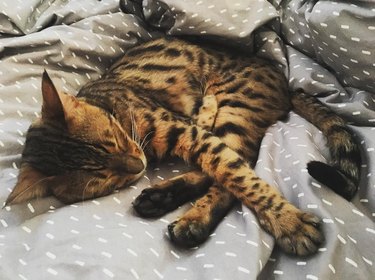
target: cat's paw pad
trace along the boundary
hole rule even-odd
[[[196,221],[182,218],[172,223],[168,227],[169,235],[173,243],[179,246],[184,247],[189,247],[187,248],[195,247],[201,244],[208,238],[210,233],[210,229],[208,225],[199,221]]]
[[[135,199],[133,203],[133,207],[138,214],[143,217],[157,217],[161,216],[177,207],[174,202],[173,197],[173,193],[166,190],[167,189],[148,188],[143,190],[139,196]]]
[[[321,244],[325,241],[320,226],[320,219],[314,215],[300,211],[297,209],[294,211],[289,211],[283,214],[281,221],[278,225],[270,225],[269,221],[267,221],[260,219],[261,224],[266,228],[270,226],[273,228],[273,233],[276,239],[276,242],[280,248],[287,253],[302,256],[310,255],[316,252]]]

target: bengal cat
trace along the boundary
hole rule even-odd
[[[177,244],[189,247],[203,243],[237,199],[255,212],[263,229],[273,235],[278,245],[286,252],[299,255],[307,255],[315,252],[324,239],[319,225],[320,219],[295,207],[282,196],[279,191],[257,176],[252,168],[256,163],[261,141],[267,129],[278,120],[284,119],[292,108],[296,112],[318,127],[325,134],[332,157],[331,166],[320,162],[309,162],[308,169],[310,174],[349,200],[356,191],[359,179],[360,156],[359,149],[343,120],[333,113],[314,98],[302,92],[289,94],[287,82],[283,74],[268,61],[255,57],[246,57],[201,46],[177,39],[163,38],[133,47],[99,79],[84,86],[76,97],[63,93],[58,93],[47,73],[43,73],[42,84],[43,104],[41,118],[35,121],[28,130],[17,183],[5,204],[19,203],[34,198],[52,194],[64,203],[72,203],[109,194],[139,179],[145,171],[148,160],[161,159],[167,156],[177,156],[196,166],[195,170],[171,179],[144,190],[134,202],[134,208],[143,217],[154,217],[162,215],[193,199],[198,198],[192,208],[168,227],[171,240]]]

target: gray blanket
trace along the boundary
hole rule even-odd
[[[288,78],[290,90],[301,88],[314,95],[348,121],[361,146],[363,158],[362,173],[359,192],[350,203],[311,178],[306,171],[306,163],[313,159],[326,161],[330,159],[324,137],[316,128],[291,111],[286,121],[277,123],[269,129],[262,143],[256,170],[261,177],[278,188],[294,204],[321,217],[326,241],[317,254],[308,258],[296,258],[284,254],[275,246],[272,238],[261,229],[253,213],[238,203],[217,228],[207,242],[197,248],[185,250],[174,247],[168,240],[166,226],[189,208],[189,203],[160,219],[144,220],[136,216],[131,208],[131,202],[142,189],[169,177],[182,173],[188,167],[175,159],[156,166],[150,166],[146,175],[136,185],[102,198],[66,206],[51,197],[32,201],[0,210],[0,279],[192,279],[373,279],[375,274],[375,181],[374,176],[375,154],[375,5],[369,1],[331,1],[293,0],[191,1],[165,0],[161,1],[71,0],[35,0],[25,1],[1,0],[0,6],[0,203],[4,201],[15,184],[25,133],[31,121],[39,115],[41,103],[40,81],[43,69],[47,69],[59,90],[75,94],[86,82],[98,78],[129,46],[166,34],[174,36],[193,36],[206,39],[275,60]]]

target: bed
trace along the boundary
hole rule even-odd
[[[311,160],[330,161],[323,134],[292,111],[286,120],[278,122],[268,130],[262,142],[258,161],[255,168],[259,176],[275,186],[294,204],[321,217],[326,241],[314,256],[299,259],[285,254],[276,247],[272,238],[259,227],[256,217],[238,202],[203,245],[190,249],[181,249],[170,243],[166,226],[189,208],[189,203],[158,219],[141,219],[132,211],[131,203],[142,190],[160,181],[186,171],[189,167],[174,158],[149,167],[146,174],[138,183],[108,196],[71,205],[64,205],[52,197],[34,200],[24,204],[4,207],[0,212],[0,279],[223,279],[373,279],[375,274],[375,178],[374,174],[375,156],[375,5],[369,1],[244,0],[240,1],[114,0],[69,0],[44,0],[18,1],[2,0],[0,4],[0,205],[4,202],[15,184],[26,131],[32,120],[39,116],[41,103],[41,74],[46,68],[58,89],[74,94],[87,82],[97,78],[132,45],[166,35],[188,37],[207,40],[275,60],[288,79],[290,90],[304,89],[308,93],[316,96],[329,107],[347,120],[361,147],[363,161],[360,188],[353,200],[348,202],[309,176],[305,164]]]

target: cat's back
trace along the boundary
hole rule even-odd
[[[255,56],[251,56],[242,53],[235,49],[227,47],[221,47],[206,43],[204,44],[197,44],[189,41],[171,37],[163,37],[158,39],[149,41],[132,47],[125,52],[124,56],[111,66],[109,72],[113,72],[118,73],[122,71],[128,74],[139,72],[136,70],[153,73],[153,71],[168,72],[175,70],[181,70],[185,69],[191,71],[205,72],[208,70],[223,70],[219,67],[227,64],[225,70],[229,71],[234,70],[232,66],[260,68],[264,66],[272,68],[272,64],[268,61]]]
[[[109,71],[119,75],[123,79],[125,80],[132,77],[144,76],[151,80],[156,77],[160,80],[164,78],[168,79],[171,74],[175,74],[179,72],[200,72],[204,71],[204,65],[207,62],[201,60],[208,55],[205,50],[193,44],[178,39],[168,38],[162,38],[144,43],[133,47],[126,52],[124,56],[120,59],[111,67]]]
[[[88,96],[90,91],[107,98],[114,95],[116,90],[99,92],[99,88],[123,89],[121,95],[123,99],[130,97],[136,99],[143,97],[155,102],[169,110],[190,117],[197,114],[202,103],[203,96],[210,92],[216,96],[219,102],[228,98],[239,101],[247,100],[262,93],[265,98],[281,101],[281,95],[285,99],[287,95],[285,76],[267,61],[253,56],[247,56],[228,48],[219,50],[214,46],[197,44],[175,38],[163,37],[133,47],[126,51],[125,55],[117,61],[101,79],[88,85],[79,94]]]

